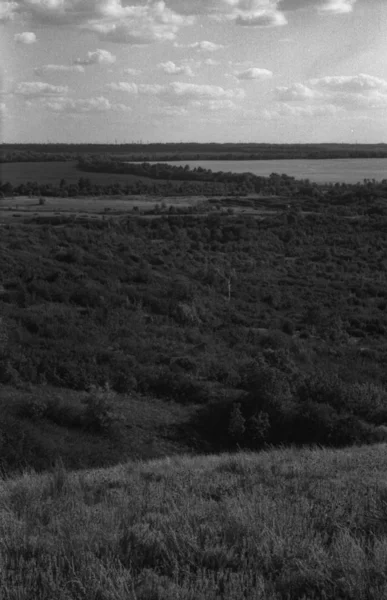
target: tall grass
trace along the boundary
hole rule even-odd
[[[57,599],[116,600],[191,599],[216,600],[265,599],[269,600],[334,599],[379,600],[387,597],[387,489],[385,475],[387,464],[387,445],[380,445],[334,450],[313,448],[269,450],[259,454],[245,453],[193,457],[184,456],[144,463],[127,463],[108,469],[69,472],[58,462],[52,472],[40,475],[30,472],[0,482],[0,597],[5,600]]]

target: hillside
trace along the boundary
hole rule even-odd
[[[310,600],[380,600],[387,597],[386,444],[341,450],[305,449],[272,450],[255,454],[246,454],[174,458],[143,463],[126,463],[107,470],[101,469],[69,473],[59,463],[53,472],[38,476],[32,472],[0,482],[0,556],[2,573],[0,595],[3,599],[112,600],[219,600]]]
[[[70,214],[22,213],[20,220],[5,220],[1,227],[0,256],[0,383],[7,387],[1,401],[3,415],[0,422],[1,466],[6,473],[27,465],[43,471],[59,456],[68,469],[111,465],[120,459],[155,457],[177,452],[216,452],[244,447],[255,451],[268,445],[317,443],[327,446],[370,443],[386,440],[387,398],[385,370],[387,317],[386,238],[387,217],[383,198],[374,197],[374,186],[365,185],[352,192],[335,186],[333,197],[293,200],[291,208],[273,199],[242,199],[236,213],[227,199],[186,207],[160,206],[141,216],[132,212],[92,219],[86,213],[79,219]],[[260,215],[243,214],[243,201],[249,210],[265,208]],[[155,438],[152,450],[147,447],[154,431]],[[152,400],[161,408],[152,413]]]

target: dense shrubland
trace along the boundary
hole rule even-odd
[[[155,219],[128,217],[118,222],[106,220],[75,223],[66,217],[37,217],[25,223],[2,225],[0,260],[0,285],[1,333],[0,382],[15,387],[47,385],[84,392],[97,385],[100,390],[86,417],[85,405],[66,410],[39,404],[35,390],[31,405],[20,411],[25,420],[60,422],[85,433],[87,417],[95,430],[114,413],[114,399],[104,386],[118,394],[135,394],[178,402],[189,412],[194,405],[197,409],[182,435],[208,450],[244,447],[253,448],[282,443],[338,445],[383,439],[387,417],[385,363],[386,357],[387,247],[385,237],[387,222],[382,202],[364,198],[350,206],[350,218],[341,217],[341,204],[322,201],[312,215],[301,211],[302,204],[261,220],[216,212],[203,216],[163,215]],[[3,420],[8,438],[11,430]]]

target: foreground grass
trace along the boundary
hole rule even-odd
[[[42,599],[144,600],[163,599],[195,600],[236,599],[379,599],[387,597],[387,497],[385,475],[387,464],[387,445],[379,445],[338,450],[314,449],[282,449],[250,454],[191,457],[183,456],[144,463],[127,463],[108,469],[68,472],[59,464],[52,473],[40,475],[26,472],[21,477],[0,481],[0,597],[5,600]]]

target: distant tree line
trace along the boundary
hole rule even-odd
[[[145,194],[157,196],[201,195],[208,196],[246,196],[250,194],[259,194],[265,196],[278,196],[288,198],[306,198],[317,201],[322,198],[326,201],[333,200],[344,205],[361,200],[370,201],[374,199],[387,197],[387,178],[380,182],[367,178],[355,184],[341,183],[318,184],[307,179],[299,180],[285,174],[272,173],[269,177],[257,176],[251,173],[214,172],[200,167],[192,169],[181,166],[143,163],[139,164],[117,162],[109,159],[92,160],[88,157],[79,162],[80,169],[91,173],[91,177],[80,177],[78,182],[67,182],[63,177],[57,185],[50,183],[40,183],[36,181],[29,181],[16,185],[0,181],[0,194],[5,197],[16,196],[33,196],[66,197],[112,195],[138,195]],[[133,175],[133,179],[126,182],[121,181],[104,183],[92,181],[93,172],[122,175]]]
[[[111,156],[118,156],[123,160],[139,162],[150,161],[205,160],[270,160],[293,159],[378,158],[387,158],[387,144],[381,144],[223,144],[206,144],[194,143],[160,144],[152,144],[0,144],[0,162],[64,161],[77,159],[87,154],[96,156],[103,154]]]

